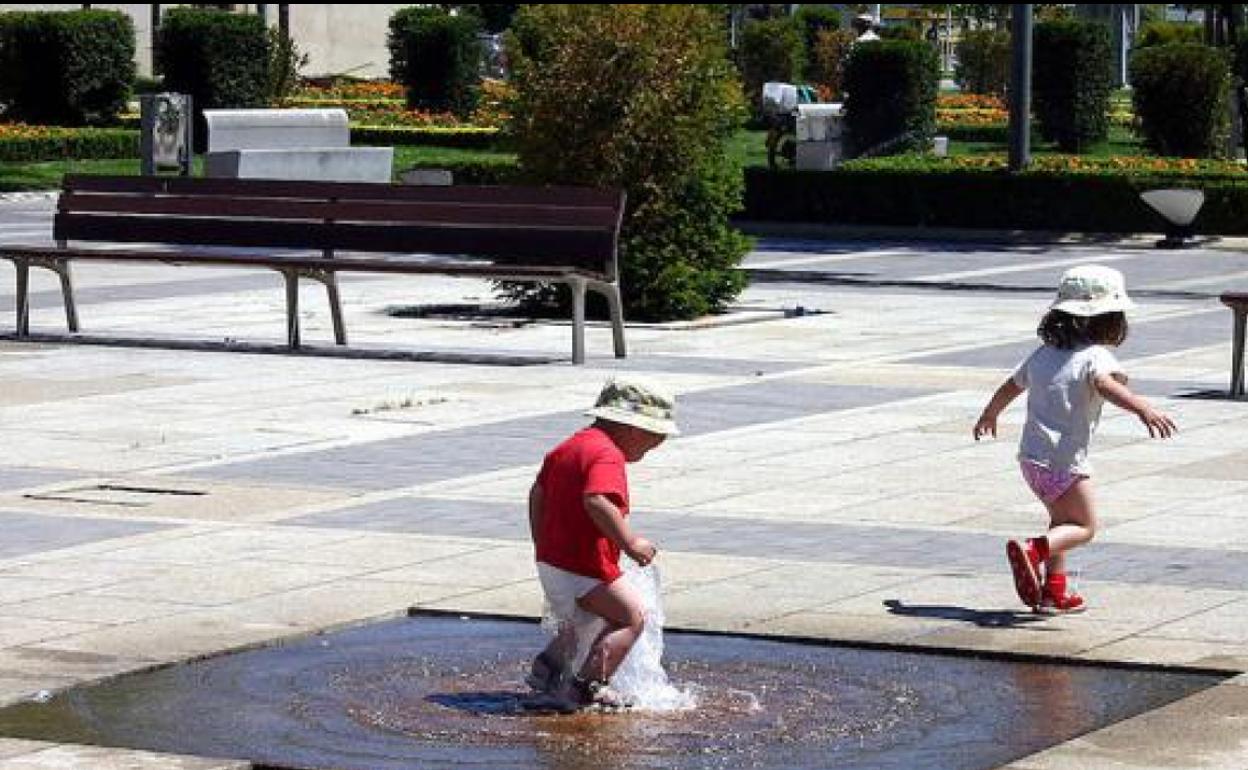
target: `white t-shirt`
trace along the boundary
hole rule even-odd
[[[1087,457],[1090,440],[1099,420],[1104,400],[1094,386],[1094,380],[1098,375],[1119,373],[1123,371],[1116,357],[1103,346],[1095,345],[1065,350],[1045,345],[1033,352],[1014,372],[1013,379],[1016,385],[1027,390],[1027,418],[1020,442],[1019,459],[1056,471],[1067,471],[1075,474],[1091,475],[1091,465]]]

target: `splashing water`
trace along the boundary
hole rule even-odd
[[[657,711],[673,711],[693,709],[698,703],[692,690],[678,688],[671,683],[662,665],[664,616],[661,600],[661,580],[657,567],[652,564],[643,568],[626,557],[622,557],[623,576],[621,577],[641,598],[645,620],[644,631],[611,679],[610,686],[638,709]],[[571,621],[575,640],[575,649],[568,670],[579,670],[589,655],[592,644],[606,625],[602,619],[579,609]],[[560,633],[560,622],[547,606],[542,626],[551,635]]]
[[[661,581],[659,571],[653,563],[645,567],[641,567],[625,557],[624,580],[641,595],[646,623],[643,632],[611,680],[612,687],[634,703],[637,708],[664,711],[694,709],[697,704],[694,694],[688,689],[682,690],[671,683],[662,665],[664,616],[661,599]]]

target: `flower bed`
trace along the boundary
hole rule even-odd
[[[139,156],[139,132],[133,129],[119,128],[70,128],[47,126],[35,126],[18,123],[0,123],[0,161],[21,162],[75,159],[94,159],[133,158]]]

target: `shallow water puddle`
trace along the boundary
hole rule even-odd
[[[995,767],[1218,683],[1214,675],[1007,662],[668,631],[664,636],[666,669],[674,685],[697,696],[696,709],[562,715],[533,712],[522,680],[531,657],[544,643],[538,625],[521,621],[421,615],[116,679],[0,711],[0,735],[245,759],[267,767],[387,770],[402,768],[540,768],[547,770],[718,768],[836,768],[840,770],[976,770]]]

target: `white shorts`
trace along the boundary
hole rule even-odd
[[[573,573],[539,561],[537,565],[538,576],[544,592],[547,607],[545,615],[561,623],[576,623],[583,619],[584,610],[579,607],[577,600],[605,583],[602,580]]]

